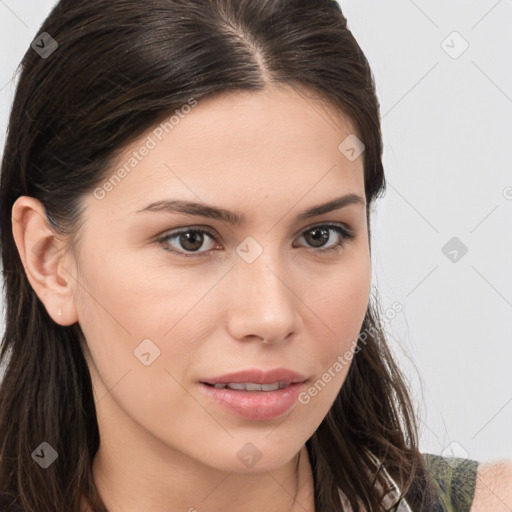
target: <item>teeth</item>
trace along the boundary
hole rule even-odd
[[[238,390],[243,390],[252,389],[245,386],[247,385],[244,383],[229,383],[225,386],[231,389]]]
[[[273,391],[287,387],[287,383],[283,381],[284,382],[278,382],[266,384],[250,383],[217,383],[213,386],[218,389],[223,389],[227,388],[235,390],[254,391]]]
[[[266,384],[262,384],[261,386],[261,390],[264,391],[271,391],[278,390],[280,385],[278,381],[277,383]]]
[[[242,383],[244,384],[240,384],[236,385],[234,389],[244,389],[244,388],[249,391],[260,391],[262,390],[262,386],[261,384],[253,383]],[[232,387],[232,385],[228,385],[228,387]],[[242,388],[239,387],[242,386]]]

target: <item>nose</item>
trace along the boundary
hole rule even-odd
[[[231,335],[237,340],[255,339],[268,344],[273,344],[290,339],[293,334],[297,333],[300,326],[300,318],[298,308],[300,301],[293,289],[290,276],[278,262],[278,257],[272,257],[269,251],[264,251],[262,255],[250,264],[242,260],[237,262],[231,272],[229,320],[228,327]]]

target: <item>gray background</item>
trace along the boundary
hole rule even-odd
[[[512,176],[510,160],[512,108],[512,4],[510,0],[455,1],[369,0],[340,0],[349,26],[369,60],[375,76],[381,108],[385,166],[388,183],[387,194],[376,203],[372,230],[373,284],[380,294],[383,312],[399,301],[404,310],[385,325],[394,351],[410,381],[420,418],[422,451],[487,460],[512,457],[512,339]],[[3,151],[8,114],[14,91],[13,74],[22,56],[39,31],[40,25],[56,2],[48,0],[0,0],[0,143]]]

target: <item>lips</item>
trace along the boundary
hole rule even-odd
[[[280,368],[272,370],[249,369],[205,379],[199,383],[200,389],[211,403],[219,406],[230,413],[245,419],[255,421],[266,421],[279,417],[288,411],[297,401],[298,396],[305,386],[305,376],[289,369]]]
[[[291,383],[284,388],[273,391],[256,391],[234,390],[229,388],[219,389],[207,384],[199,383],[199,388],[210,404],[215,407],[221,407],[223,410],[246,420],[257,421],[268,421],[279,417],[288,412],[293,406],[298,404],[298,396],[304,389],[306,385],[304,382]]]
[[[233,382],[227,383],[216,383],[212,386],[218,389],[227,389],[243,391],[275,391],[286,387],[290,384],[284,380],[280,382],[270,383],[266,384],[262,384],[250,382],[244,383]]]
[[[201,381],[203,383],[221,389],[226,388],[245,391],[272,391],[286,387],[293,383],[303,382],[306,379],[304,375],[288,369],[282,368],[272,370],[252,369],[243,370],[216,377],[208,378]]]

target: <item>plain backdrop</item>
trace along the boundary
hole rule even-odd
[[[391,345],[410,383],[420,418],[421,450],[482,460],[512,458],[512,174],[510,161],[512,108],[512,2],[506,0],[415,1],[411,0],[340,0],[349,26],[366,55],[374,72],[381,109],[387,193],[377,201],[372,221],[373,286],[379,293],[383,312],[398,302],[404,309],[385,325]],[[14,92],[16,67],[55,2],[48,0],[0,0],[0,146],[3,150],[7,121]]]

